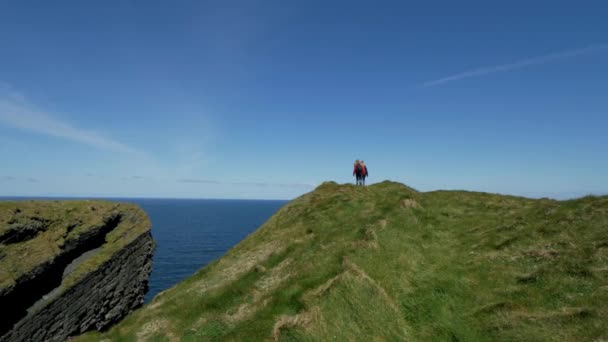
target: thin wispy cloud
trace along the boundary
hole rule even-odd
[[[296,183],[273,183],[253,182],[233,182],[228,184],[238,186],[245,186],[268,187],[291,188],[314,188],[314,186],[310,184]]]
[[[178,179],[177,182],[181,183],[200,184],[220,184],[220,182],[211,180],[199,179]]]
[[[49,114],[36,108],[25,100],[22,96],[15,96],[14,94],[0,95],[0,125],[4,125],[23,130],[69,140],[98,148],[120,152],[136,152],[133,148],[95,132],[88,130],[76,127]]]
[[[32,177],[23,178],[19,178],[12,176],[2,176],[4,177],[0,177],[0,182],[10,182],[17,181],[22,182],[24,181],[30,183],[40,183],[40,180],[36,178]]]
[[[582,48],[564,51],[536,57],[522,60],[513,63],[484,67],[478,68],[466,71],[431,81],[424,82],[420,87],[423,88],[436,86],[451,82],[457,81],[469,78],[482,76],[495,73],[506,72],[536,65],[541,65],[560,60],[571,58],[578,56],[601,52],[608,50],[608,44],[601,44],[599,45],[593,45]]]
[[[128,176],[121,177],[121,180],[124,181],[138,181],[145,180],[145,177],[141,176],[133,175],[133,176],[126,177]]]

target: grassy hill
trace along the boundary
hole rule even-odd
[[[346,340],[371,341],[420,340],[482,341],[508,340],[599,341],[608,339],[608,197],[588,197],[569,201],[539,200],[464,191],[441,191],[421,193],[398,183],[385,182],[367,187],[327,183],[286,205],[256,231],[222,257],[175,287],[160,294],[150,303],[104,334],[92,333],[76,339],[80,341],[116,340],[183,341],[219,340],[238,341],[280,340],[285,341],[309,341]]]

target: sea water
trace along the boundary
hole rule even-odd
[[[124,199],[120,200],[135,203],[145,210],[152,222],[152,235],[157,244],[153,259],[153,267],[146,302],[150,300],[158,293],[173,286],[210,262],[220,257],[235,245],[259,227],[287,201],[247,200],[198,200],[176,199]]]

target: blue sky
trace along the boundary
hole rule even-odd
[[[608,4],[600,1],[419,2],[391,1],[112,1],[94,2],[72,1],[4,1],[0,3],[0,195],[237,198],[287,199],[309,191],[324,181],[350,182],[353,159],[365,159],[370,171],[370,181],[395,180],[424,191],[439,189],[461,189],[533,196],[565,198],[591,193],[608,193],[608,133]]]

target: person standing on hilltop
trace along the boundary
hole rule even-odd
[[[362,185],[362,181],[363,169],[361,165],[359,160],[356,160],[354,164],[353,173],[353,174],[356,178],[356,185]]]
[[[367,167],[364,162],[365,161],[361,160],[360,163],[362,170],[361,185],[365,186],[365,179],[368,175],[368,172]]]

